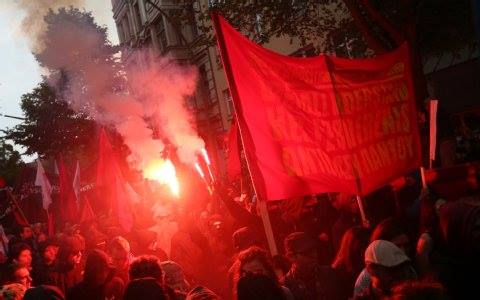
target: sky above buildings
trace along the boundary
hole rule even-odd
[[[28,47],[27,40],[23,37],[19,28],[23,15],[22,11],[17,9],[12,4],[13,0],[0,0],[0,113],[10,115],[22,117],[22,112],[20,106],[20,100],[22,95],[32,90],[39,82],[41,78],[41,71],[38,65]],[[85,0],[85,9],[92,12],[97,23],[101,25],[107,26],[109,39],[112,43],[117,44],[118,38],[111,8],[111,0]],[[12,127],[22,121],[13,119],[0,116],[0,129]],[[35,157],[24,157],[24,160],[29,161]]]

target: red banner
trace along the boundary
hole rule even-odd
[[[259,196],[268,200],[273,200],[326,192],[343,192],[363,195],[418,167],[420,163],[420,151],[413,90],[407,45],[403,46],[391,53],[370,59],[354,60],[331,57],[323,55],[311,58],[299,58],[280,55],[253,43],[233,29],[223,18],[214,15],[217,37],[234,102],[247,157]]]

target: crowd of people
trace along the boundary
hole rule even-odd
[[[128,233],[113,229],[99,219],[79,224],[66,224],[54,234],[48,235],[45,224],[25,225],[6,228],[0,239],[1,281],[0,299],[242,299],[283,299],[288,300],[333,299],[475,299],[480,297],[479,275],[480,265],[480,201],[476,192],[466,198],[447,202],[424,190],[412,203],[410,210],[416,210],[416,214],[399,212],[370,224],[362,222],[355,197],[331,194],[292,200],[300,209],[286,209],[286,203],[278,209],[284,214],[270,213],[279,253],[271,254],[260,217],[256,210],[254,199],[247,197],[232,197],[228,191],[219,189],[216,195],[222,195],[198,212],[162,203],[152,208],[152,222],[147,229],[137,230]],[[381,199],[387,203],[393,199]]]

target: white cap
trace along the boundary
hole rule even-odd
[[[387,267],[392,267],[397,266],[405,262],[410,260],[404,252],[394,244],[391,242],[383,240],[376,240],[370,244],[367,248],[365,252],[365,265],[374,264],[381,265]]]

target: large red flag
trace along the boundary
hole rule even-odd
[[[73,189],[72,180],[68,172],[62,157],[60,157],[58,165],[59,171],[59,187],[60,193],[59,197],[60,203],[60,210],[61,220],[65,222],[69,222],[72,224],[78,223],[78,210],[76,202],[76,197]]]
[[[407,45],[389,54],[371,59],[356,60],[340,59],[323,55],[311,58],[299,58],[280,55],[253,43],[233,29],[222,17],[213,14],[215,27],[223,62],[232,94],[250,170],[259,196],[268,200],[272,200],[325,192],[338,192],[366,194],[420,165],[419,142]]]
[[[114,152],[103,128],[99,138],[99,157],[97,167],[97,178],[96,182],[98,187],[102,190],[104,198],[108,203],[112,213],[116,216],[121,227],[126,231],[130,231],[133,225],[132,202],[129,191],[126,188],[126,182],[117,161],[115,152]]]

